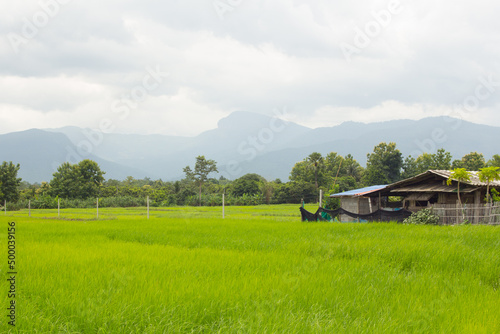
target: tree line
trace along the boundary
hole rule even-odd
[[[476,171],[489,167],[498,172],[500,168],[500,155],[494,155],[488,162],[481,153],[474,152],[467,154],[460,159],[453,160],[452,155],[443,149],[439,149],[436,153],[424,153],[417,157],[408,156],[404,158],[395,143],[379,143],[367,157],[366,167],[362,167],[351,154],[342,156],[333,151],[325,156],[315,151],[294,165],[286,183],[278,179],[270,181],[257,174],[247,174],[233,181],[218,175],[217,162],[198,155],[193,167],[187,165],[183,170],[186,177],[177,181],[152,180],[148,178],[138,179],[129,176],[124,180],[105,179],[105,173],[95,161],[83,160],[76,164],[64,163],[55,172],[51,181],[38,184],[31,184],[16,177],[21,165],[4,162],[0,167],[0,200],[15,203],[19,207],[26,207],[29,200],[32,208],[55,208],[59,200],[62,207],[93,207],[97,197],[101,207],[145,206],[147,196],[151,206],[201,205],[208,206],[221,205],[224,192],[227,205],[246,205],[314,202],[318,200],[319,189],[323,190],[326,205],[332,208],[338,207],[338,200],[328,198],[328,194],[341,192],[366,186],[388,184],[417,175],[430,169]]]

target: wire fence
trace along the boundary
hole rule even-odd
[[[23,213],[30,217],[38,217],[41,215],[53,218],[68,218],[97,219],[101,219],[101,210],[105,217],[109,209],[124,211],[136,210],[149,219],[150,213],[155,213],[167,211],[177,212],[197,212],[201,210],[212,208],[209,212],[211,214],[219,209],[222,217],[225,218],[225,209],[231,207],[240,207],[265,205],[296,204],[298,205],[306,201],[310,204],[318,200],[318,196],[291,197],[289,203],[269,203],[260,196],[244,196],[236,200],[227,201],[227,197],[223,194],[208,194],[212,197],[220,197],[218,202],[203,202],[202,205],[196,203],[181,205],[158,205],[158,202],[154,203],[150,197],[126,197],[124,201],[116,201],[112,198],[88,198],[84,200],[71,200],[56,198],[45,198],[45,202],[41,203],[39,199],[31,200],[27,200],[22,203],[18,202],[14,203],[4,202],[0,202],[0,212],[6,214],[23,210]],[[300,218],[300,213],[297,209],[296,215]],[[69,214],[66,209],[74,210]],[[248,197],[253,200],[247,201]]]
[[[476,205],[466,204],[461,207],[454,204],[433,204],[431,207],[434,213],[440,217],[440,225],[454,225],[466,223],[478,225],[500,225],[500,203],[494,203],[492,204],[488,204]],[[100,200],[97,198],[92,200],[96,218],[99,219]],[[147,218],[149,219],[150,205],[150,197],[145,197],[143,206],[145,206]],[[232,205],[224,201],[223,196],[221,196],[221,202],[213,206],[222,206],[222,215],[224,218],[224,206],[230,206]],[[0,209],[1,209],[6,216],[9,209],[9,203],[5,201],[5,202],[0,204]],[[57,215],[60,216],[60,209],[62,209],[61,201],[57,198]],[[30,217],[31,217],[31,201],[28,201],[28,204],[26,208]],[[254,205],[267,204],[262,201],[258,201],[249,205]],[[65,208],[77,208],[79,207],[65,206]],[[126,206],[117,206],[120,207],[128,207]],[[305,200],[301,197],[301,201]]]

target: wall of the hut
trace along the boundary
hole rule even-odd
[[[358,214],[369,214],[373,212],[378,210],[378,199],[365,198],[361,197],[347,197],[345,198],[341,198],[341,208],[347,211]],[[355,220],[355,219],[349,216],[345,215],[341,215],[340,220],[343,222],[351,222]]]

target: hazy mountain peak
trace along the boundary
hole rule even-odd
[[[249,112],[245,111],[236,111],[218,121],[218,128],[221,129],[244,127],[263,126],[267,124],[271,119],[271,117],[262,114]]]
[[[160,178],[170,180],[182,177],[182,169],[187,165],[191,165],[197,155],[204,155],[219,162],[221,174],[233,179],[247,173],[257,173],[269,179],[279,178],[286,179],[295,163],[302,160],[312,152],[319,152],[325,155],[332,151],[342,155],[351,154],[363,165],[367,156],[379,142],[395,142],[403,155],[417,156],[423,152],[433,152],[440,148],[447,149],[456,160],[470,151],[482,152],[488,160],[492,155],[500,153],[494,143],[500,141],[500,132],[498,127],[475,124],[446,117],[431,117],[419,120],[397,120],[374,123],[345,122],[338,126],[312,129],[289,122],[273,121],[272,116],[238,110],[221,120],[217,129],[207,131],[194,138],[151,135],[144,136],[132,135],[121,135],[89,136],[88,129],[68,127],[49,132],[36,129],[0,135],[0,157],[4,160],[21,164],[20,176],[25,180],[32,181],[50,180],[56,166],[77,155],[97,161],[106,172],[106,178],[122,179],[126,176]],[[225,166],[236,163],[237,172],[224,174]]]

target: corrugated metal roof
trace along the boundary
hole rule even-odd
[[[487,186],[487,183],[485,182],[480,181],[478,174],[480,172],[474,171],[468,171],[471,175],[470,182],[460,182],[462,183],[469,184],[475,186]],[[447,170],[430,170],[429,172],[443,177],[444,178],[448,179],[451,175],[453,171]],[[490,186],[494,186],[495,187],[500,186],[500,180],[496,181],[494,181],[490,182]]]
[[[388,186],[390,189],[394,189],[399,188],[397,187],[401,185],[410,184],[425,179],[430,175],[436,175],[442,179],[447,180],[451,176],[452,172],[451,170],[429,170],[414,177],[396,182]],[[470,182],[461,182],[461,184],[473,186],[478,187],[486,187],[488,183],[479,181],[478,172],[474,171],[469,172],[471,175]],[[500,187],[500,181],[490,181],[490,187]],[[446,188],[441,188],[434,191],[445,191],[446,193]],[[425,191],[424,189],[420,191]]]
[[[437,192],[452,193],[457,192],[457,187],[439,184],[418,184],[416,185],[411,185],[400,187],[395,188],[390,191],[393,193],[416,192],[424,192],[422,193],[431,192]],[[466,192],[464,193],[472,192],[478,189],[478,187],[476,187],[465,185],[460,186],[460,192]]]
[[[377,191],[383,189],[387,187],[387,185],[374,185],[376,186],[372,186],[353,190],[347,191],[342,193],[334,194],[330,195],[330,197],[358,197],[366,195]]]

